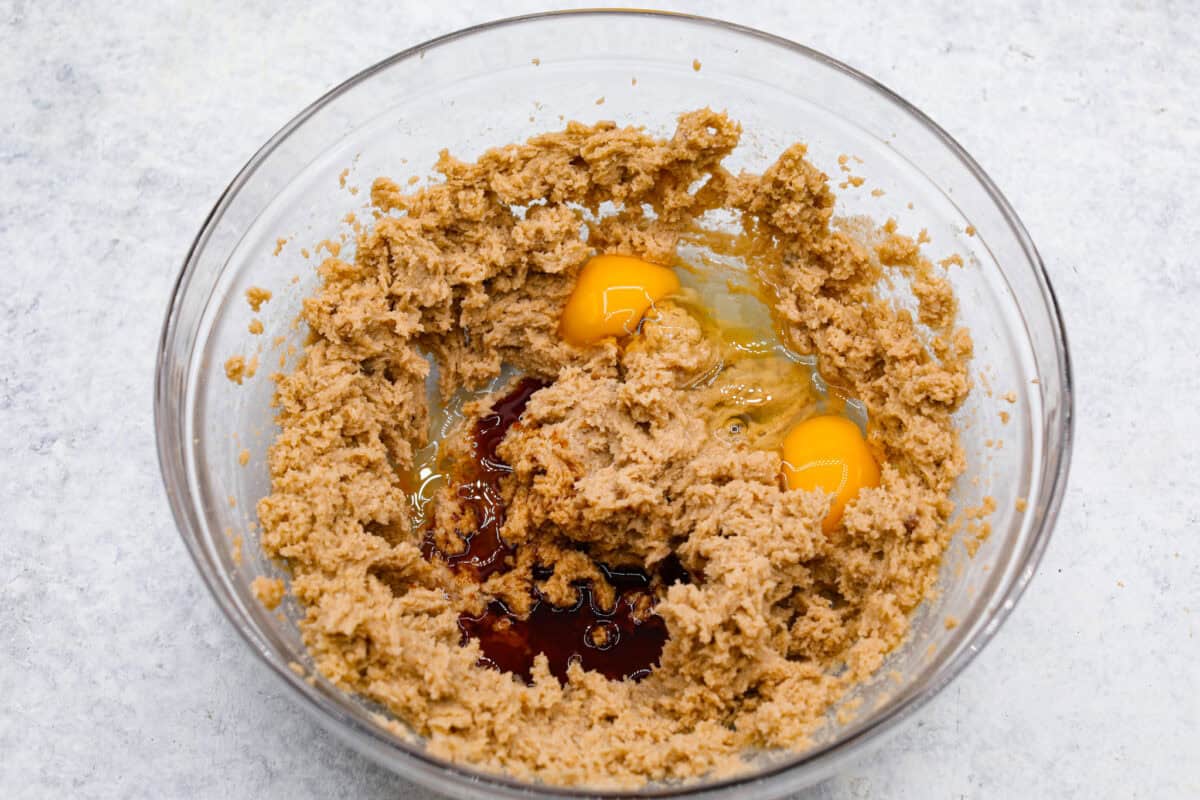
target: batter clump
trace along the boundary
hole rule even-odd
[[[755,749],[802,748],[838,697],[874,672],[907,632],[910,614],[931,589],[949,539],[950,489],[965,464],[951,416],[968,392],[969,335],[955,326],[955,300],[948,283],[911,240],[887,229],[853,232],[835,222],[829,181],[794,144],[764,174],[731,174],[721,164],[739,141],[740,126],[708,109],[684,114],[669,140],[610,123],[578,124],[462,162],[444,152],[436,165],[443,181],[411,193],[382,178],[371,189],[378,220],[358,236],[352,261],[331,257],[320,266],[322,288],[303,305],[311,341],[294,373],[278,378],[279,435],[269,453],[272,493],[258,504],[264,549],[289,564],[306,642],[317,669],[337,685],[381,704],[423,737],[434,755],[553,784],[619,786],[737,771]],[[827,393],[818,392],[802,364],[748,347],[714,321],[687,288],[662,297],[623,334],[581,344],[566,341],[560,320],[585,267],[596,254],[632,256],[670,268],[687,241],[742,259],[788,353],[814,357]],[[790,424],[838,409],[837,396],[856,399],[867,411],[866,441],[878,471],[836,514],[826,491],[789,488],[779,445]],[[516,654],[539,618],[560,624],[585,605],[604,626],[587,629],[597,653],[635,638],[654,661],[636,673],[596,656],[553,665],[548,655],[529,652],[528,673],[504,666],[496,640]],[[475,391],[438,459],[449,476],[423,515],[413,512],[414,470],[431,438],[431,408]],[[877,295],[884,281],[906,280],[917,302],[910,312]],[[741,217],[737,235],[707,232],[704,215],[714,211]],[[433,362],[440,398],[425,391]]]

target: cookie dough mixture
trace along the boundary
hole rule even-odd
[[[303,305],[311,339],[295,372],[277,378],[279,436],[270,451],[272,493],[258,504],[263,546],[292,570],[291,591],[306,610],[302,631],[317,669],[340,687],[377,702],[422,736],[435,756],[554,784],[623,786],[736,771],[754,749],[802,748],[838,698],[877,669],[908,630],[908,616],[932,588],[949,535],[949,490],[965,464],[951,416],[968,392],[969,335],[955,326],[955,301],[947,281],[894,226],[853,232],[836,221],[828,179],[793,145],[763,175],[728,172],[721,163],[739,142],[740,126],[707,108],[683,115],[669,140],[608,123],[566,129],[486,152],[474,164],[440,156],[441,181],[410,193],[382,178],[371,189],[377,220],[359,235],[352,261],[331,257],[321,265],[322,288]],[[560,319],[585,265],[596,254],[623,254],[683,271],[678,250],[690,241],[743,260],[788,352],[813,357],[828,393],[817,392],[803,363],[765,355],[725,328],[688,289],[660,299],[630,334],[577,345],[560,336]],[[787,488],[779,444],[789,425],[821,411],[839,410],[838,396],[861,402],[878,475],[834,517],[826,491]],[[412,504],[439,408],[467,396],[462,420],[441,441],[437,465],[447,476],[428,505]],[[917,301],[910,312],[876,295],[879,286],[904,281]],[[705,232],[706,213],[741,217],[737,236]],[[554,652],[577,622],[589,642],[589,655]],[[439,390],[426,394],[433,361]]]

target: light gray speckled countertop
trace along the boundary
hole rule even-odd
[[[403,47],[484,19],[538,10],[538,2],[388,3],[382,10],[321,0],[295,12],[267,3],[4,2],[0,7],[0,238],[6,263],[0,275],[0,796],[237,797],[430,797],[342,747],[285,697],[219,613],[176,536],[155,462],[151,408],[154,350],[163,311],[182,256],[217,195],[255,149],[305,104],[347,76]],[[1200,797],[1200,413],[1200,310],[1200,5],[1166,0],[1085,4],[1024,1],[979,4],[945,0],[914,9],[905,4],[692,2],[663,6],[733,19],[809,44],[868,72],[929,113],[975,155],[1013,202],[1043,254],[1066,316],[1076,369],[1078,423],[1073,471],[1058,528],[1036,580],[999,636],[959,679],[881,750],[805,798]]]

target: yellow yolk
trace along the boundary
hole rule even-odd
[[[783,441],[783,469],[789,488],[807,490],[821,489],[833,495],[823,527],[826,532],[833,530],[841,519],[846,504],[855,497],[862,487],[878,487],[880,476],[879,469],[857,425],[849,419],[834,415],[823,415],[808,419],[792,428]]]
[[[560,323],[560,335],[565,341],[578,346],[589,344],[610,336],[621,337],[635,332],[644,314],[651,305],[665,296],[678,291],[680,286],[678,279],[670,269],[634,257],[615,255],[599,255],[590,259],[580,272],[576,285],[565,307]]]

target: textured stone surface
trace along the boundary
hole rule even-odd
[[[153,445],[151,392],[157,331],[181,257],[219,191],[260,143],[312,99],[350,74],[405,46],[489,18],[537,10],[539,3],[437,4],[393,1],[382,10],[321,0],[298,12],[261,2],[0,3],[0,243],[8,261],[0,278],[0,796],[430,797],[343,748],[282,694],[220,615],[179,543],[159,480]],[[996,640],[957,681],[882,749],[805,798],[1176,797],[1200,795],[1200,564],[1195,342],[1200,338],[1200,193],[1200,9],[1182,1],[966,4],[949,0],[914,9],[901,4],[692,2],[663,6],[724,17],[808,43],[873,75],[925,110],[974,154],[1011,199],[1042,251],[1066,315],[1076,368],[1078,425],[1073,473],[1060,521],[1038,577]]]

